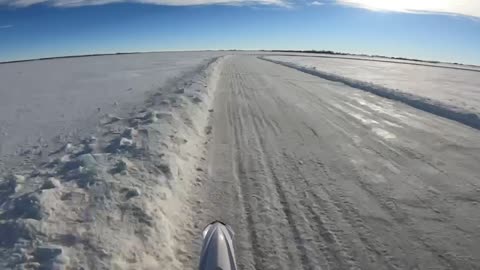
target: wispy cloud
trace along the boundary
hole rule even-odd
[[[480,0],[336,0],[337,3],[343,5],[374,10],[399,12],[420,13],[433,13],[444,14],[461,15],[475,17],[480,17]]]
[[[309,5],[319,6],[324,5],[325,5],[325,3],[320,1],[312,1],[314,2],[310,2]]]
[[[26,7],[37,4],[44,4],[57,7],[71,7],[101,5],[122,2],[129,2],[177,6],[204,5],[256,5],[289,7],[303,3],[316,6],[335,4],[378,11],[387,11],[413,13],[434,13],[443,14],[460,15],[480,18],[480,0],[309,0],[247,0],[0,0],[0,6],[4,5],[16,7]],[[0,28],[10,28],[8,26]]]
[[[221,5],[265,5],[288,6],[290,5],[289,0],[0,0],[0,5],[5,5],[17,7],[27,7],[36,4],[45,4],[58,7],[73,7],[93,5],[102,5],[111,3],[126,2],[130,2],[154,4],[162,5],[179,6],[202,5],[210,5],[214,4]]]
[[[12,25],[0,25],[0,29],[4,29],[11,28],[14,26]]]

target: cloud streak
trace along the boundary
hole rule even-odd
[[[443,14],[460,15],[474,17],[480,17],[480,0],[336,0],[336,3],[346,6],[349,6],[379,11],[387,11],[413,13],[430,13]]]
[[[211,5],[215,4],[220,5],[264,5],[289,6],[288,0],[0,0],[0,5],[6,5],[16,7],[26,7],[37,4],[44,4],[57,7],[71,7],[88,6],[109,4],[111,3],[128,2],[152,4],[162,5],[177,6],[206,5]]]
[[[314,1],[312,2],[308,5],[319,6],[325,5],[325,3],[318,1]]]
[[[6,29],[11,28],[14,26],[12,25],[0,25],[0,29]]]
[[[334,4],[378,11],[386,11],[410,13],[430,13],[439,14],[460,15],[480,18],[480,0],[311,0],[302,3],[306,5],[317,5],[317,6]],[[126,2],[175,6],[208,5],[236,5],[240,6],[249,5],[263,5],[289,7],[300,4],[305,0],[210,0],[0,0],[0,6],[26,7],[37,4],[43,4],[56,7],[62,7],[66,8],[71,7],[101,5],[113,3]],[[9,28],[7,27],[0,27],[1,28]]]

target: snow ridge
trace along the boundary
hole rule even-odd
[[[263,57],[259,57],[260,59],[285,66],[291,68],[328,80],[345,84],[351,87],[372,93],[379,96],[404,103],[417,109],[425,111],[463,124],[480,130],[480,119],[479,115],[457,107],[445,104],[441,102],[403,92],[401,90],[384,87],[373,83],[357,80],[307,67],[302,66],[292,63],[269,59]]]

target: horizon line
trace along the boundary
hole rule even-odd
[[[64,55],[44,57],[20,59],[16,60],[0,61],[0,64],[7,64],[38,61],[71,58],[76,58],[100,56],[126,55],[131,54],[157,53],[180,52],[198,52],[213,51],[242,51],[265,52],[303,53],[313,54],[336,55],[341,55],[363,57],[381,58],[393,60],[409,61],[436,64],[445,64],[463,66],[468,66],[476,68],[480,68],[480,64],[472,64],[456,62],[452,62],[414,58],[381,55],[358,53],[352,53],[340,52],[329,50],[314,50],[276,49],[203,49],[199,50],[170,50],[148,51],[131,51],[123,52],[101,53],[70,55]],[[479,71],[478,69],[474,69],[462,68],[462,69],[474,71]],[[373,60],[372,61],[382,61],[381,59]],[[410,64],[406,62],[397,62],[400,63]],[[436,67],[443,67],[441,66],[430,65]],[[357,59],[360,60],[369,60],[367,59]],[[442,66],[448,68],[453,68],[451,67]]]

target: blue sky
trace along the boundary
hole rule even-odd
[[[226,49],[311,49],[397,56],[473,64],[480,64],[480,5],[471,0],[471,6],[408,6],[423,1],[397,0],[348,0],[310,1],[259,0],[255,1],[231,0],[148,0],[149,4],[128,2],[104,4],[115,0],[0,0],[0,61],[67,55],[139,51]],[[407,6],[397,5],[385,6],[384,1],[407,3]],[[469,4],[469,0],[455,0],[461,2]],[[211,1],[224,3],[211,5]],[[444,3],[451,0],[437,0]]]

